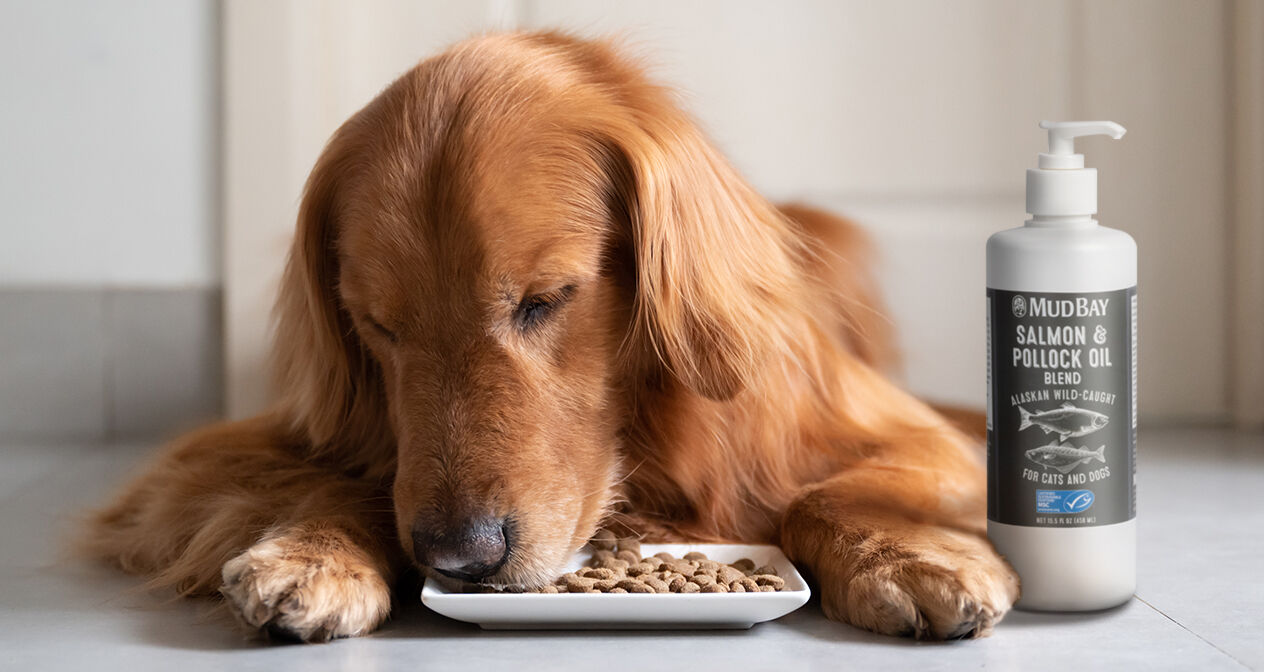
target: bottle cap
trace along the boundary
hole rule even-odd
[[[1038,154],[1038,168],[1027,170],[1026,189],[1026,210],[1030,215],[1062,216],[1091,215],[1097,213],[1097,171],[1093,168],[1084,168],[1084,155],[1075,153],[1074,138],[1088,135],[1106,135],[1115,139],[1121,138],[1127,130],[1119,124],[1109,121],[1086,121],[1056,122],[1042,121],[1039,126],[1049,132],[1049,152]]]

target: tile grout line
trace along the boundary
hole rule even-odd
[[[1250,670],[1255,670],[1248,665],[1198,633],[1192,630],[1146,600],[1138,595],[1134,595],[1135,599],[1144,604],[1154,611],[1205,643],[1245,669]]]

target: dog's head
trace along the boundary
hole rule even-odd
[[[423,63],[396,82],[336,133],[310,176],[280,300],[277,351],[284,409],[314,445],[354,451],[387,442],[395,457],[394,504],[399,538],[419,564],[452,576],[501,583],[536,583],[549,579],[600,523],[616,495],[623,431],[640,394],[689,394],[724,401],[744,391],[768,348],[778,347],[774,302],[794,282],[796,238],[774,209],[743,182],[670,98],[606,46],[553,35],[509,35],[476,39]]]

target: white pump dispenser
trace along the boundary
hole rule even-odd
[[[1130,600],[1136,585],[1136,531],[1135,468],[1136,427],[1137,247],[1126,233],[1097,224],[1097,170],[1084,167],[1084,156],[1075,153],[1074,139],[1087,135],[1123,136],[1125,128],[1110,121],[1040,123],[1049,135],[1049,149],[1026,174],[1028,221],[1022,226],[993,234],[987,243],[988,355],[988,536],[1022,578],[1020,608],[1062,611],[1101,609]]]
[[[1106,135],[1115,139],[1121,138],[1127,132],[1120,124],[1109,121],[1055,122],[1042,121],[1039,127],[1048,131],[1050,152],[1038,154],[1038,168],[1027,170],[1027,212],[1036,216],[1079,216],[1097,214],[1097,171],[1093,168],[1084,168],[1084,155],[1075,153],[1074,138],[1090,135]]]

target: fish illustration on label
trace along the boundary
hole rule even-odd
[[[1069,438],[1079,437],[1089,434],[1105,427],[1109,421],[1108,415],[1085,409],[1081,409],[1068,402],[1057,408],[1044,411],[1031,412],[1021,406],[1017,407],[1020,414],[1019,432],[1034,426],[1041,428],[1046,434],[1055,433],[1059,435],[1061,441],[1065,442]]]
[[[1026,451],[1026,457],[1031,461],[1044,467],[1049,467],[1065,474],[1091,461],[1096,460],[1105,464],[1104,445],[1094,451],[1055,444],[1050,444]]]

